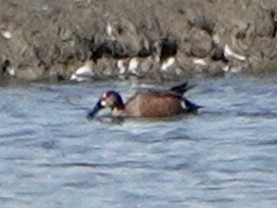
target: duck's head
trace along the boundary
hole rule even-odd
[[[124,104],[122,99],[118,92],[114,91],[107,91],[100,97],[98,101],[94,107],[88,114],[88,118],[93,118],[97,113],[100,110],[107,107],[108,108],[112,109],[110,110],[116,109],[121,110],[119,109],[124,109]]]

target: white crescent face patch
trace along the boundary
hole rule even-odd
[[[102,106],[105,107],[107,106],[107,104],[105,100],[102,100],[101,103]]]
[[[107,93],[106,93],[102,94],[102,95],[100,99],[101,99],[101,104],[103,107],[107,107],[107,101],[106,103]]]

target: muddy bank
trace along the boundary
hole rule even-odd
[[[277,3],[273,0],[233,0],[229,1],[213,0],[206,1],[194,0],[142,0],[138,1],[120,0],[111,1],[105,0],[63,0],[55,1],[39,0],[35,1],[29,0],[1,0],[0,17],[0,67],[1,77],[34,80],[48,78],[81,80],[90,77],[98,78],[103,76],[125,78],[132,75],[142,78],[155,79],[173,79],[200,74],[215,76],[227,73],[260,73],[277,71],[277,41],[276,37],[277,17]]]

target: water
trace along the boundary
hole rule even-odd
[[[163,120],[128,119],[123,122],[112,122],[108,119],[88,121],[85,117],[87,110],[91,108],[101,93],[111,88],[121,91],[125,98],[131,94],[130,86],[122,82],[101,82],[77,84],[50,85],[35,83],[25,86],[0,87],[0,201],[1,207],[20,208],[38,207],[43,208],[55,207],[59,208],[78,207],[110,207],[114,208],[151,207],[167,208],[172,207],[242,207],[273,208],[277,207],[277,102],[277,82],[272,79],[244,78],[211,79],[197,80],[198,86],[187,93],[188,98],[206,107],[197,115],[184,116]]]

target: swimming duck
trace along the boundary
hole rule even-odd
[[[196,112],[201,106],[195,104],[190,101],[182,96],[185,92],[192,88],[192,86],[189,86],[187,82],[186,82],[179,85],[172,87],[169,89],[153,89],[143,88],[138,90],[132,97],[128,99],[126,103],[123,102],[122,98],[118,92],[112,90],[106,92],[101,96],[96,104],[92,110],[88,114],[88,118],[94,118],[97,112],[106,107],[111,109],[111,115],[114,117],[167,117],[176,115],[184,113]]]

